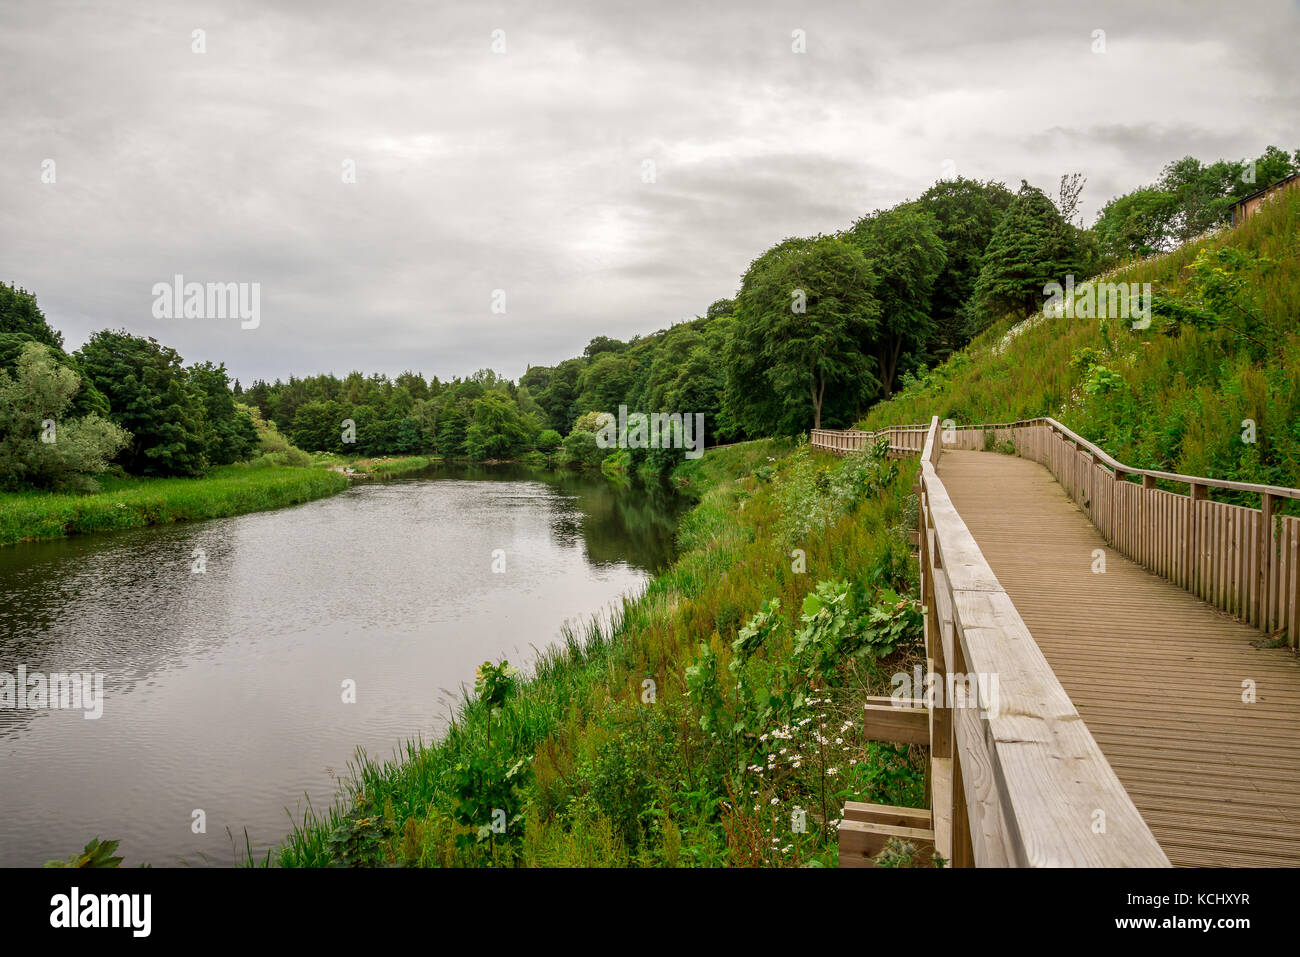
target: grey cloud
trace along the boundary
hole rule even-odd
[[[836,230],[867,211],[919,195],[952,158],[959,173],[1051,187],[1063,171],[1086,172],[1090,215],[1113,193],[1153,180],[1165,162],[1183,154],[1249,156],[1296,130],[1296,5],[1270,0],[1249,14],[1199,0],[1176,15],[1115,2],[1068,6],[1021,1],[992,5],[834,2],[427,4],[423,2],[115,3],[58,6],[27,0],[0,9],[0,277],[30,287],[72,346],[98,328],[121,326],[171,343],[190,361],[221,359],[242,379],[358,369],[395,373],[409,367],[446,377],[491,365],[508,376],[579,353],[591,335],[642,335],[702,312],[713,299],[732,294],[746,265],[784,236]],[[178,273],[199,281],[260,281],[264,322],[255,332],[218,322],[152,319],[150,287]],[[1087,50],[1092,28],[1106,28],[1111,51],[1099,58]],[[490,294],[501,287],[509,298],[505,317],[490,313]],[[790,53],[791,29],[807,30],[808,54]],[[57,160],[58,184],[39,182],[42,159]],[[505,29],[509,53],[491,54],[490,32]],[[190,31],[207,30],[207,54],[190,52]],[[354,159],[358,183],[343,185],[339,169]],[[640,181],[645,159],[656,162],[657,182]]]

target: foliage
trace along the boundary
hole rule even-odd
[[[14,488],[25,485],[41,488],[94,488],[93,476],[104,471],[109,460],[130,441],[128,433],[94,413],[75,419],[62,419],[81,383],[73,371],[56,363],[52,348],[33,341],[27,343],[12,373],[0,368],[0,488]]]
[[[89,379],[109,400],[109,419],[130,433],[132,438],[119,457],[132,474],[151,476],[200,476],[208,467],[203,398],[199,388],[189,379],[178,352],[151,339],[106,330],[94,334],[76,355]]]
[[[0,282],[0,334],[15,334],[47,346],[61,354],[63,345],[62,335],[50,326],[38,305],[35,295],[13,284]]]
[[[1250,194],[1300,170],[1300,149],[1291,155],[1275,146],[1270,146],[1255,160],[1228,161],[1222,160],[1207,164],[1189,155],[1166,165],[1158,182],[1112,199],[1102,209],[1094,228],[1104,253],[1116,259],[1148,256],[1169,250],[1227,222],[1232,204]]]
[[[49,868],[119,868],[123,858],[114,855],[120,841],[101,841],[97,836],[88,843],[80,854],[74,854],[66,860],[52,860],[45,862],[44,867]]]
[[[934,218],[936,234],[942,243],[945,256],[944,268],[934,280],[929,312],[933,330],[927,346],[931,358],[943,359],[968,342],[975,326],[969,307],[985,252],[997,223],[1015,197],[1001,182],[984,182],[958,177],[950,180],[940,180],[922,194],[915,203]]]
[[[1300,333],[1295,320],[1300,308],[1300,190],[1285,190],[1240,226],[1204,238],[1158,258],[1125,266],[1103,277],[1108,281],[1152,284],[1155,300],[1150,328],[1073,316],[1014,325],[1015,317],[1004,317],[949,361],[913,379],[907,388],[863,417],[858,427],[871,430],[892,423],[951,418],[959,423],[1005,422],[1050,414],[1121,461],[1139,468],[1290,487],[1300,485]],[[1258,499],[1223,489],[1215,498],[1258,508]]]
[[[847,799],[916,805],[925,797],[920,754],[864,740],[857,719],[862,695],[888,693],[889,664],[866,651],[837,662],[823,692],[813,691],[804,675],[825,642],[810,640],[804,658],[793,658],[793,634],[826,626],[810,607],[811,622],[783,623],[762,642],[745,626],[765,627],[755,608],[779,619],[786,608],[800,609],[817,582],[854,582],[853,627],[840,629],[845,647],[887,647],[889,626],[872,622],[870,612],[894,591],[914,593],[917,573],[902,530],[915,463],[896,463],[897,474],[840,516],[808,531],[806,574],[772,558],[784,548],[773,536],[780,523],[790,444],[758,441],[723,448],[676,466],[672,480],[700,502],[680,526],[681,558],[605,623],[594,622],[541,653],[529,676],[520,676],[503,700],[482,683],[436,743],[409,742],[394,761],[360,760],[353,769],[346,799],[324,813],[309,812],[276,855],[285,866],[324,865],[337,859],[330,835],[350,820],[378,818],[383,829],[375,859],[400,865],[659,866],[793,865],[835,861],[837,808]],[[828,489],[851,483],[837,474],[855,463],[824,460]],[[791,815],[806,809],[807,831],[791,834]],[[510,823],[503,832],[483,829],[504,810]],[[742,631],[750,644],[743,664],[733,668]],[[765,484],[752,475],[764,466],[774,473]],[[776,715],[790,713],[788,728]]]
[[[974,305],[981,327],[988,324],[999,313],[1018,310],[1025,315],[1033,311],[1043,302],[1045,284],[1064,281],[1067,274],[1082,275],[1087,268],[1075,227],[1065,221],[1051,200],[1039,189],[1023,181],[1020,190],[992,234],[973,293]]]
[[[874,340],[881,309],[872,292],[876,282],[870,263],[858,247],[837,237],[820,236],[809,239],[787,239],[757,258],[744,276],[735,306],[735,328],[727,359],[727,394],[730,413],[751,435],[770,430],[783,435],[821,426],[824,407],[840,415],[852,410],[879,385],[863,345]]]
[[[937,220],[920,203],[909,203],[859,219],[847,235],[862,251],[871,264],[874,278],[873,294],[880,307],[879,329],[873,339],[874,353],[878,366],[876,376],[886,397],[892,392],[900,362],[907,368],[921,363],[935,327],[930,311],[936,284],[947,262],[947,255]]]

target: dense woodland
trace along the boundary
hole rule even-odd
[[[395,378],[354,372],[240,385],[217,363],[190,364],[155,339],[104,329],[70,354],[28,290],[0,284],[0,488],[94,489],[96,476],[112,468],[140,476],[199,476],[212,467],[261,457],[274,464],[305,464],[307,450],[360,456],[432,454],[490,460],[542,454],[551,462],[591,468],[608,462],[611,451],[598,445],[596,413],[617,411],[703,413],[708,445],[849,425],[905,382],[916,382],[995,322],[1041,308],[1045,285],[1072,275],[1079,281],[1115,265],[1170,249],[1225,222],[1234,201],[1300,169],[1300,154],[1271,147],[1253,161],[1203,163],[1190,156],[1168,164],[1155,182],[1109,201],[1092,227],[1084,229],[1077,211],[1084,180],[1076,174],[1063,177],[1054,196],[1024,182],[1018,189],[962,178],[940,181],[913,200],[862,216],[834,234],[786,238],[752,260],[733,299],[718,299],[697,318],[628,342],[598,336],[579,355],[553,366],[532,366],[515,382],[487,369],[445,383],[408,370]],[[680,460],[680,451],[632,449],[621,453],[620,467],[663,474]]]

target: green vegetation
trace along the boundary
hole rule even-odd
[[[1300,334],[1295,317],[1300,314],[1300,190],[1281,192],[1241,226],[1203,238],[1162,257],[1123,267],[1099,279],[1152,284],[1154,304],[1151,326],[1134,330],[1132,320],[1037,315],[1018,324],[1015,316],[1002,319],[951,360],[904,378],[903,387],[891,401],[876,406],[860,422],[864,430],[937,416],[960,424],[1009,421],[1049,414],[1132,466],[1228,479],[1291,486],[1300,485]],[[1226,491],[1215,498],[1234,500]]]
[[[47,861],[43,866],[47,868],[119,868],[123,858],[113,855],[120,842],[116,840],[110,841],[102,841],[97,837],[86,844],[82,852],[71,856],[65,860],[59,859]]]
[[[337,472],[312,468],[273,467],[269,464],[235,464],[214,469],[202,478],[125,478],[108,475],[100,477],[100,491],[88,494],[45,492],[33,490],[0,494],[0,545],[175,522],[205,519],[289,506],[334,493],[348,486],[348,478]]]
[[[104,471],[110,458],[129,442],[129,434],[94,411],[58,425],[80,385],[76,372],[59,363],[52,348],[38,342],[26,342],[12,372],[0,368],[0,488],[73,486],[94,487],[88,476]]]
[[[1153,255],[1195,239],[1205,232],[1226,222],[1230,207],[1234,202],[1295,172],[1300,169],[1300,149],[1290,155],[1275,146],[1270,146],[1255,160],[1230,161],[1222,160],[1206,165],[1190,155],[1167,165],[1158,182],[1113,199],[1102,210],[1094,230],[1104,253],[1117,259]]]
[[[996,315],[1014,310],[1029,313],[1042,304],[1046,285],[1072,274],[1081,278],[1096,270],[1086,253],[1078,230],[1041,190],[1022,182],[1022,187],[994,231],[983,256],[982,265],[973,293],[973,310],[980,328]]]
[[[331,809],[310,812],[274,856],[284,866],[494,865],[830,865],[835,861],[837,811],[847,798],[919,806],[924,796],[919,752],[864,741],[858,721],[861,695],[888,692],[890,673],[910,668],[920,636],[914,593],[916,571],[905,536],[916,506],[909,498],[916,465],[865,455],[839,461],[779,442],[763,441],[717,449],[676,469],[674,481],[700,500],[680,527],[682,557],[638,598],[627,600],[610,627],[565,632],[563,644],[544,652],[527,678],[487,664],[448,732],[431,746],[414,740],[389,762],[358,756],[346,799]]]

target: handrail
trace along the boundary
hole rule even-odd
[[[1289,499],[1300,499],[1300,489],[1226,480],[1139,468],[1118,461],[1095,444],[1082,437],[1052,417],[1038,417],[1007,423],[991,423],[975,425],[958,425],[951,427],[957,431],[996,431],[1045,425],[1092,455],[1096,460],[1122,476],[1142,476],[1191,486],[1212,487]]]
[[[1300,499],[1300,489],[1216,479],[1128,466],[1051,417],[943,428],[935,415],[919,444],[910,437],[898,451],[920,456],[918,536],[927,658],[938,689],[991,674],[997,678],[997,708],[988,708],[980,688],[974,707],[949,695],[929,707],[933,835],[937,850],[959,866],[1169,866],[1168,860],[1061,685],[952,502],[939,475],[940,457],[949,449],[985,449],[988,437],[1012,439],[1011,451],[1045,466],[1113,548],[1176,584],[1271,634],[1287,633],[1293,646],[1300,635],[1300,518],[1274,514],[1276,499]],[[916,426],[843,436],[826,429],[814,433],[815,447],[849,452],[873,436],[901,437]],[[1209,500],[1210,487],[1261,495],[1259,510]],[[1187,484],[1187,495],[1156,488],[1156,480]]]
[[[932,419],[921,454],[919,538],[927,656],[938,687],[951,688],[960,683],[978,689],[975,702],[956,702],[943,694],[931,710],[931,752],[936,764],[952,762],[949,773],[932,773],[935,834],[947,834],[954,866],[1170,866],[1167,858],[1087,728],[950,499],[936,468],[942,447],[938,416]],[[990,702],[985,690],[991,682],[995,691]]]
[[[935,440],[925,453],[908,438],[902,445],[890,445],[894,455],[922,452],[926,460],[937,464],[940,447],[982,450],[988,437],[1013,439],[1013,451],[1048,468],[1109,544],[1144,567],[1274,637],[1285,634],[1291,647],[1300,647],[1300,517],[1278,513],[1278,500],[1300,500],[1300,489],[1188,475],[1128,466],[1050,416],[1008,422],[960,425],[944,420],[941,441]],[[855,433],[849,439],[827,430],[818,430],[813,437],[815,447],[841,453],[866,447],[867,438],[877,435],[908,436],[911,427],[901,432],[884,428],[877,433]],[[1258,509],[1210,500],[1208,492],[1215,487],[1261,496]],[[1187,494],[1159,490],[1157,480],[1188,485]],[[1128,481],[1129,476],[1142,478],[1141,485]]]

